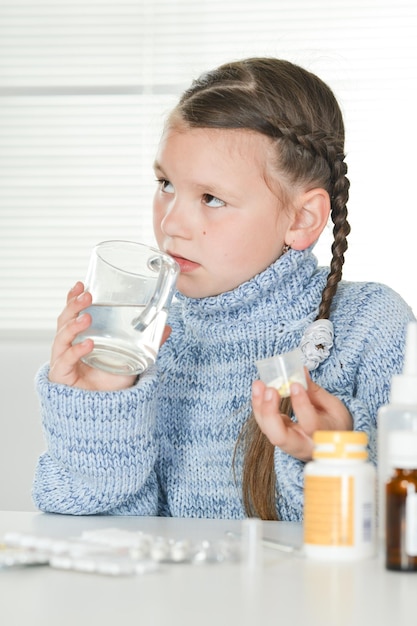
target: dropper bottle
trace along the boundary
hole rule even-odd
[[[380,408],[378,415],[378,468],[377,472],[378,482],[378,525],[380,538],[385,540],[386,499],[385,488],[387,482],[393,473],[394,469],[388,455],[388,445],[390,434],[394,431],[408,431],[417,432],[417,321],[408,322],[404,364],[402,374],[392,376],[390,403]]]

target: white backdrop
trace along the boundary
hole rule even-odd
[[[413,0],[261,0],[246,1],[203,0],[0,0],[0,476],[0,508],[31,509],[30,489],[35,461],[43,446],[33,381],[38,366],[48,358],[51,337],[68,288],[84,275],[90,248],[99,240],[118,237],[152,242],[150,209],[154,185],[151,164],[164,116],[191,78],[224,61],[250,55],[274,55],[297,62],[320,75],[335,90],[344,111],[347,134],[347,159],[352,187],[349,206],[352,229],[345,267],[345,279],[383,281],[393,286],[417,310],[414,215],[416,211],[414,194],[417,96],[417,3]],[[326,232],[317,248],[320,261],[327,262],[331,237]]]
[[[415,200],[413,195],[417,64],[417,5],[415,0],[351,0],[348,4],[339,0],[256,0],[250,1],[198,0],[106,0],[0,0],[0,333],[20,335],[23,329],[52,332],[67,291],[77,279],[84,277],[90,248],[101,239],[122,238],[152,242],[151,207],[154,184],[151,165],[164,116],[191,78],[225,60],[252,55],[274,55],[290,59],[316,72],[333,87],[345,113],[347,158],[351,183],[350,211],[351,231],[344,278],[387,282],[417,310],[417,292],[415,288],[414,229]],[[321,262],[328,262],[330,237],[327,232],[316,249]]]

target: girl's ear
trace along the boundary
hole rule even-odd
[[[293,219],[288,228],[285,238],[285,243],[292,248],[298,250],[304,250],[312,244],[317,241],[328,221],[330,212],[330,198],[328,192],[322,188],[315,188],[300,195],[296,202],[296,208]]]

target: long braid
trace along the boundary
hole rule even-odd
[[[347,241],[347,237],[350,232],[350,227],[347,217],[347,208],[348,194],[350,183],[346,176],[347,170],[346,164],[340,158],[334,162],[335,179],[331,201],[331,218],[334,225],[333,230],[332,257],[330,265],[330,270],[325,287],[323,291],[318,313],[317,319],[328,319],[331,305],[337,286],[342,277],[342,269],[344,262],[344,255],[348,246]]]

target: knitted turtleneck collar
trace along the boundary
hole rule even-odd
[[[312,294],[314,301],[319,301],[322,287],[321,280],[315,289],[312,278],[317,266],[317,260],[310,249],[302,251],[290,250],[262,272],[250,280],[240,285],[235,289],[216,296],[198,299],[189,298],[179,293],[176,297],[180,304],[183,317],[216,321],[236,320],[241,317],[245,318],[248,312],[258,308],[264,309],[265,303],[272,302],[281,309],[285,310],[305,289],[308,284],[308,290],[316,293]]]
[[[238,340],[248,339],[249,335],[263,336],[276,335],[278,324],[281,330],[299,337],[304,363],[310,370],[315,369],[329,356],[333,341],[333,324],[328,320],[320,320],[314,321],[328,272],[328,268],[317,269],[317,260],[310,248],[303,251],[290,250],[262,272],[233,290],[216,296],[199,299],[188,298],[181,294],[177,294],[177,304],[180,308],[184,331],[190,336],[194,335],[200,342],[203,336],[209,343],[213,337],[217,341],[221,337]],[[257,327],[256,333],[250,333],[248,329]]]

